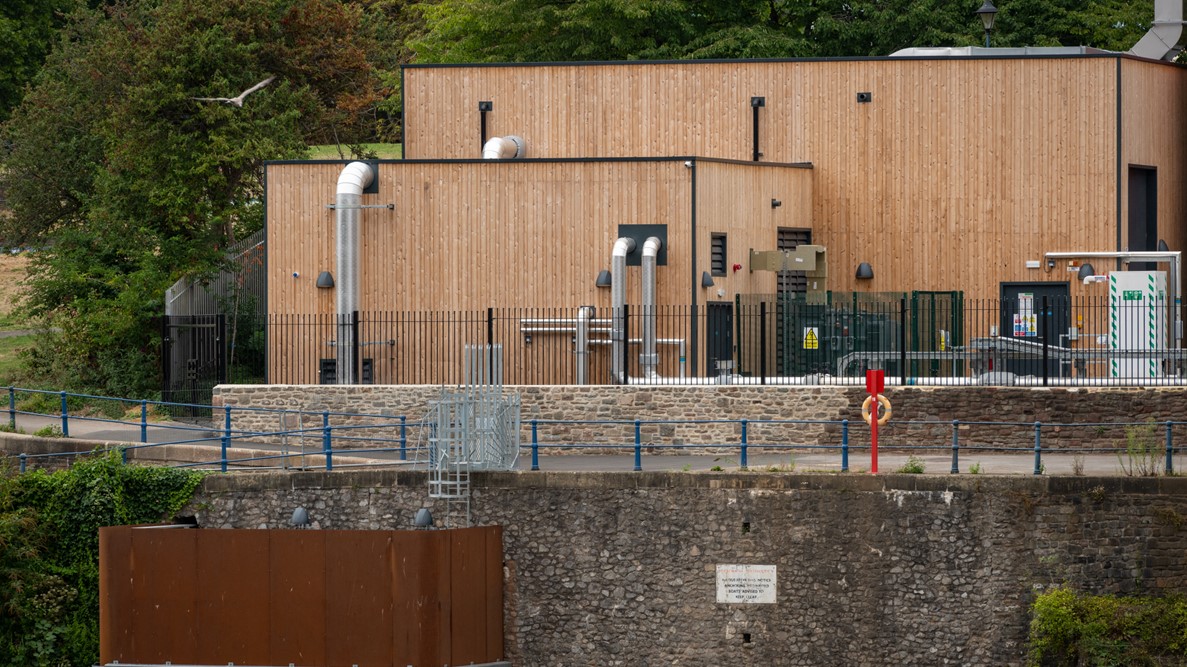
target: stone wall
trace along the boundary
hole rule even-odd
[[[634,420],[654,421],[675,420],[687,423],[644,424],[640,429],[643,444],[654,448],[719,445],[740,443],[741,425],[735,421],[713,424],[713,420],[748,420],[748,441],[753,445],[840,446],[842,419],[850,419],[850,445],[868,445],[868,427],[861,421],[860,408],[865,396],[863,387],[817,386],[733,386],[528,386],[507,388],[521,394],[523,403],[523,442],[531,442],[530,419],[542,420],[537,429],[541,444],[634,444]],[[1164,421],[1181,419],[1187,409],[1187,392],[1180,388],[905,387],[886,390],[893,405],[893,419],[880,430],[880,447],[950,447],[953,419],[963,423],[957,428],[962,446],[1033,447],[1034,421],[1063,426],[1047,426],[1042,433],[1044,447],[1107,448],[1124,447],[1136,424],[1157,422],[1152,436],[1160,443]],[[406,417],[406,437],[415,439],[421,431],[416,426],[431,400],[441,395],[442,388],[433,386],[347,386],[225,385],[215,389],[215,405],[232,407],[233,428],[254,431],[275,431],[282,424],[317,429],[322,423],[321,413],[373,414]],[[333,425],[363,424],[374,420],[337,414],[330,417]],[[368,436],[399,437],[398,427],[375,433],[365,432]],[[1177,439],[1187,441],[1187,425],[1174,427]],[[616,422],[551,424],[547,420]],[[767,423],[763,420],[803,420],[796,423]],[[320,435],[310,432],[309,439],[315,445]]]
[[[551,473],[476,473],[471,508],[474,524],[504,526],[506,647],[515,665],[1004,665],[1024,662],[1029,603],[1037,592],[1060,583],[1093,593],[1180,593],[1187,584],[1187,478],[1024,478],[969,476],[641,473]],[[385,529],[410,527],[416,509],[428,505],[440,521],[448,508],[428,502],[423,472],[354,471],[288,474],[260,473],[210,477],[189,508],[203,525],[222,528],[284,528],[295,507],[306,506],[317,529]],[[775,604],[717,604],[717,564],[776,565]]]

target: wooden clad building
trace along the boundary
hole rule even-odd
[[[1178,251],[1187,239],[1184,194],[1187,118],[1176,110],[1187,92],[1187,72],[1178,66],[1116,54],[1064,56],[905,58],[831,60],[440,66],[407,66],[404,71],[406,158],[462,158],[479,156],[483,116],[489,136],[518,135],[526,139],[528,156],[539,158],[704,155],[729,159],[813,163],[813,242],[828,246],[831,288],[864,291],[960,290],[972,298],[997,298],[1001,281],[1067,281],[1067,273],[1025,268],[1027,260],[1041,260],[1043,252],[1153,250],[1159,238]],[[858,282],[853,275],[858,262],[870,262],[876,278]],[[1153,198],[1129,196],[1134,189],[1157,193]],[[480,101],[491,102],[489,112],[478,112]],[[1131,234],[1131,220],[1145,232]]]

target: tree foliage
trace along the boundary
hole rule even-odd
[[[723,4],[701,0],[440,0],[419,5],[427,18],[425,35],[411,41],[419,62],[501,62],[652,59],[882,56],[913,46],[955,46],[980,45],[984,34],[973,12],[981,2],[954,3],[943,0],[744,0]],[[994,46],[1087,46],[1126,50],[1146,31],[1153,14],[1149,4],[1120,0],[1012,0],[1000,3],[994,37]]]
[[[7,119],[11,111],[21,100],[26,85],[33,79],[49,51],[54,33],[60,24],[60,16],[74,6],[74,0],[5,0],[0,6],[0,123]]]
[[[15,476],[6,466],[0,472],[0,667],[39,665],[84,667],[98,662],[98,529],[103,526],[161,522],[169,519],[189,501],[202,479],[202,473],[166,468],[132,467],[121,464],[115,452],[77,463],[72,469],[51,474],[40,471]]]
[[[28,282],[27,305],[33,314],[47,317],[62,333],[45,341],[32,363],[37,370],[56,369],[52,382],[65,387],[141,396],[156,388],[152,317],[161,311],[165,288],[179,277],[213,272],[221,260],[220,249],[262,225],[262,165],[265,160],[303,157],[311,143],[356,141],[370,132],[366,116],[380,98],[380,84],[368,56],[372,46],[362,27],[361,7],[332,0],[226,0],[212,4],[181,0],[128,0],[97,9],[78,8],[70,17],[33,88],[5,126],[5,170],[0,177],[14,215],[0,219],[0,235],[5,241],[38,247]],[[196,100],[200,97],[232,97],[270,75],[274,82],[248,97],[242,107]]]

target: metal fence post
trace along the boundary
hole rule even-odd
[[[225,416],[223,434],[221,440],[221,448],[222,452],[221,467],[222,472],[227,472],[227,452],[230,446],[231,436],[231,406],[224,406]]]
[[[128,463],[128,447],[120,447],[119,450],[121,458],[121,463],[125,465]]]
[[[61,423],[62,427],[61,429],[64,437],[69,437],[68,415],[67,394],[64,390],[60,392],[61,410]]]
[[[1035,457],[1033,474],[1038,475],[1042,474],[1041,452],[1041,422],[1036,421],[1034,424],[1034,451]]]
[[[400,460],[407,460],[407,444],[406,421],[406,416],[401,414],[400,419]]]
[[[634,425],[634,471],[641,471],[641,423],[639,420],[635,420]]]
[[[959,474],[959,464],[958,460],[959,452],[959,435],[958,437],[959,420],[952,420],[952,460],[950,474]]]
[[[899,346],[900,356],[900,386],[906,386],[908,382],[907,353],[906,350],[907,342],[906,333],[907,303],[905,297],[900,297],[900,342]]]
[[[323,411],[323,452],[325,457],[326,471],[332,470],[332,430],[329,421],[329,415],[328,411]]]
[[[1165,474],[1169,476],[1173,474],[1173,450],[1172,427],[1172,422],[1168,420],[1165,424]]]
[[[741,442],[740,465],[742,469],[748,469],[748,420],[742,418],[741,423]]]
[[[538,424],[536,419],[531,419],[531,471],[539,471],[538,432]]]
[[[849,450],[849,419],[842,419],[842,444],[841,449],[842,453],[841,472],[849,472],[849,466],[848,458]]]
[[[9,396],[9,425],[14,431],[16,428],[15,392],[15,388],[11,386],[8,388]]]
[[[767,383],[767,352],[766,319],[767,312],[766,305],[766,301],[760,301],[760,309],[759,313],[760,325],[760,362],[761,384],[764,385]]]
[[[1049,382],[1049,352],[1050,314],[1048,296],[1044,295],[1042,298],[1042,324],[1043,328],[1042,343],[1042,369],[1043,386],[1048,386]]]
[[[19,456],[19,469],[20,473],[25,473],[27,464],[27,457],[26,453],[21,453]]]
[[[141,406],[140,439],[140,443],[147,443],[147,401],[142,399]]]

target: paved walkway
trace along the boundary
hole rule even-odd
[[[1125,476],[1130,462],[1111,453],[1074,455],[1065,451],[1044,450],[1041,460],[1043,474],[1053,475]],[[842,469],[840,452],[834,451],[760,453],[752,448],[747,461],[749,470],[776,472],[838,472]],[[547,471],[575,471],[598,472],[633,471],[635,458],[629,447],[606,454],[541,454],[538,468]],[[995,475],[1034,475],[1034,450],[1024,449],[1017,453],[977,452],[966,448],[959,452],[959,472]],[[737,471],[740,466],[739,454],[716,455],[660,454],[644,452],[641,458],[642,469],[653,471]],[[139,444],[141,435],[139,423],[110,423],[71,418],[69,422],[70,436],[81,439]],[[204,428],[177,422],[149,422],[147,442],[158,443],[195,440],[194,445],[218,448],[222,446],[218,434]],[[925,473],[951,473],[952,458],[950,450],[936,450],[932,453],[910,457],[922,461]],[[61,418],[33,415],[18,415],[17,426],[29,434],[46,426],[61,426]],[[909,454],[883,450],[879,455],[878,473],[894,473],[908,463]],[[850,450],[849,472],[866,473],[871,471],[870,453],[866,450]],[[531,452],[524,446],[516,466],[517,470],[531,470]],[[236,445],[258,450],[278,451],[279,447],[234,441]],[[397,460],[396,453],[377,453],[370,457],[377,463]],[[1176,455],[1173,462],[1176,471],[1187,465],[1187,457]],[[1160,457],[1153,464],[1162,472],[1164,460]],[[315,455],[321,453],[308,449],[307,454]]]

